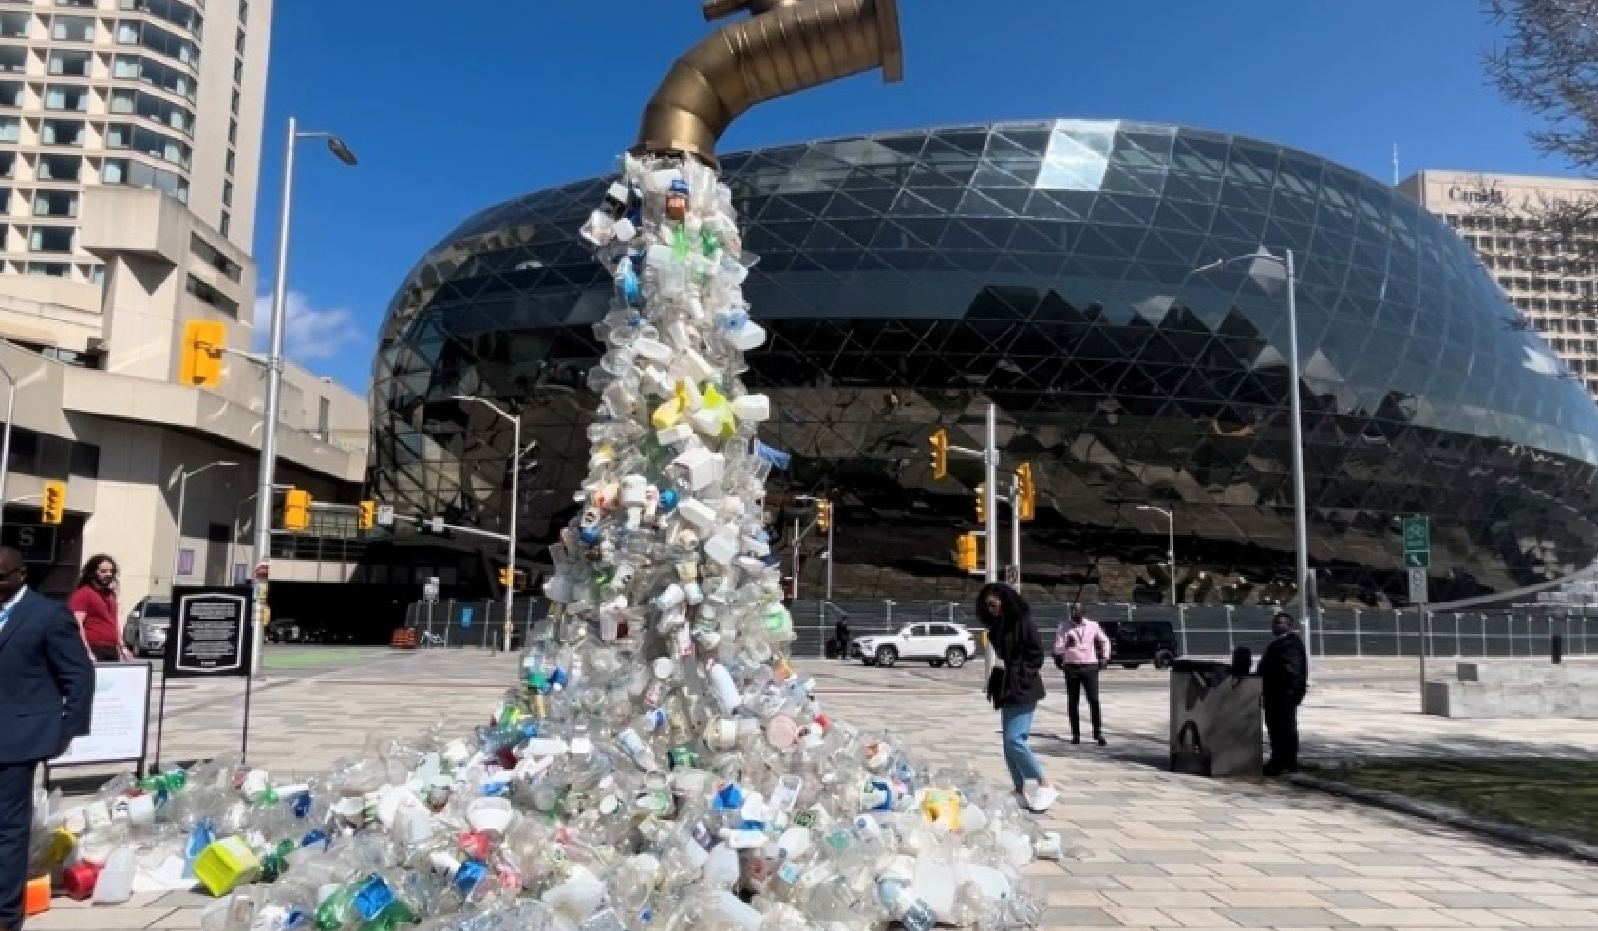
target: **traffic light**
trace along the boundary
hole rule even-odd
[[[357,520],[357,531],[370,531],[375,525],[377,504],[372,500],[363,500],[359,505]]]
[[[502,586],[511,586],[514,582],[514,571],[512,567],[508,566],[502,566],[499,572],[499,581]]]
[[[209,388],[217,385],[221,382],[223,353],[226,337],[226,327],[221,321],[191,320],[185,323],[180,359],[180,381],[186,385]]]
[[[1034,519],[1036,490],[1031,463],[1021,463],[1016,468],[1018,499],[1016,503],[1019,519],[1023,521],[1029,521]]]
[[[947,476],[948,452],[949,445],[947,431],[941,428],[932,433],[929,437],[932,479],[939,480],[943,479]]]
[[[977,485],[975,505],[977,523],[986,525],[986,487],[985,482]]]
[[[41,509],[41,523],[49,525],[58,525],[62,523],[66,504],[66,484],[61,481],[45,481]]]
[[[312,497],[308,491],[291,487],[285,494],[283,516],[283,528],[292,531],[302,531],[310,527]]]
[[[819,530],[825,532],[830,530],[832,523],[832,504],[829,500],[823,499],[817,502],[817,526]]]
[[[966,533],[957,538],[956,545],[956,564],[963,572],[974,572],[979,568],[978,539],[973,533]]]

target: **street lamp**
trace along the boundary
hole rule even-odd
[[[355,166],[358,160],[342,139],[328,132],[300,132],[296,117],[290,116],[287,127],[284,173],[270,328],[269,353],[267,359],[267,391],[263,415],[254,536],[255,583],[253,674],[259,674],[261,661],[266,580],[263,572],[270,559],[276,456],[276,435],[284,358],[283,351],[296,146],[301,139],[324,138],[331,154],[346,166]]]
[[[517,518],[519,507],[519,487],[520,459],[522,454],[520,416],[511,414],[494,403],[484,398],[466,395],[455,395],[450,400],[482,404],[499,416],[510,421],[513,428],[513,438],[511,460],[510,512],[507,543],[507,561],[509,576],[505,585],[505,616],[503,624],[504,649],[509,652],[511,647],[512,621],[515,587],[515,571],[517,556]]]
[[[1285,274],[1287,295],[1289,388],[1294,499],[1294,521],[1297,587],[1301,628],[1304,632],[1307,653],[1312,653],[1308,600],[1311,588],[1308,564],[1307,526],[1298,340],[1297,327],[1295,258],[1293,250],[1285,250],[1283,256],[1276,256],[1262,247],[1256,253],[1219,260],[1195,269],[1189,274],[1201,274],[1240,262],[1276,264]]]
[[[213,468],[237,466],[238,462],[228,461],[218,461],[200,467],[194,470],[186,471],[181,463],[178,468],[179,476],[179,493],[175,517],[175,536],[172,567],[173,571],[171,586],[175,588],[179,574],[180,561],[183,536],[183,521],[186,499],[186,487],[188,479]]]
[[[1139,505],[1136,510],[1143,511],[1151,511],[1165,515],[1168,521],[1169,533],[1168,563],[1170,578],[1170,587],[1171,603],[1174,607],[1177,602],[1176,586],[1177,582],[1177,572],[1174,548],[1174,511],[1151,505]]]
[[[800,562],[800,541],[815,525],[815,520],[801,532],[800,527],[800,518],[796,515],[794,523],[794,541],[792,601],[798,602]],[[827,548],[822,558],[827,561],[826,572],[826,590],[825,595],[826,603],[830,604],[832,597],[832,567],[831,563],[832,547],[832,526],[829,521]],[[797,495],[793,500],[799,503],[819,504],[826,499],[809,495]]]

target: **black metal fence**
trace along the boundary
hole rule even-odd
[[[1370,657],[1418,656],[1423,640],[1426,655],[1449,657],[1546,657],[1553,635],[1562,636],[1566,655],[1598,654],[1598,616],[1587,616],[1582,609],[1552,606],[1485,611],[1426,613],[1424,633],[1418,610],[1321,609],[1312,617],[1308,637],[1314,654],[1325,656]],[[1083,605],[1088,617],[1125,623],[1164,622],[1172,625],[1181,655],[1225,657],[1237,646],[1247,646],[1258,656],[1270,638],[1270,619],[1277,609],[1257,606],[1167,605],[1096,603]],[[845,601],[841,602],[798,601],[791,606],[797,638],[792,651],[797,656],[821,656],[839,618],[847,621],[852,636],[887,633],[910,623],[942,622],[974,626],[970,605],[946,602]],[[502,648],[505,610],[503,601],[445,601],[414,603],[408,607],[406,626],[417,631],[419,646]],[[512,649],[526,641],[531,628],[548,610],[547,599],[518,599],[512,613]],[[1047,637],[1069,612],[1064,603],[1034,604],[1034,618]]]

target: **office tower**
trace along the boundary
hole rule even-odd
[[[201,223],[248,254],[252,248],[272,0],[0,0],[0,208],[0,310],[38,318],[42,329],[57,330],[56,345],[79,350],[92,321],[83,315],[100,313],[105,264],[80,239],[84,193],[101,185],[158,189],[185,203]]]
[[[1506,325],[1535,329],[1567,367],[1566,377],[1580,381],[1598,398],[1598,285],[1592,250],[1598,238],[1598,181],[1573,178],[1508,175],[1462,171],[1424,170],[1401,182],[1398,189],[1441,218],[1469,244],[1521,314],[1519,320],[1506,321]],[[1550,216],[1569,215],[1569,223],[1550,220]]]

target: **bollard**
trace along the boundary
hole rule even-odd
[[[1551,635],[1550,642],[1550,655],[1551,663],[1557,665],[1562,663],[1564,640],[1563,635]]]

